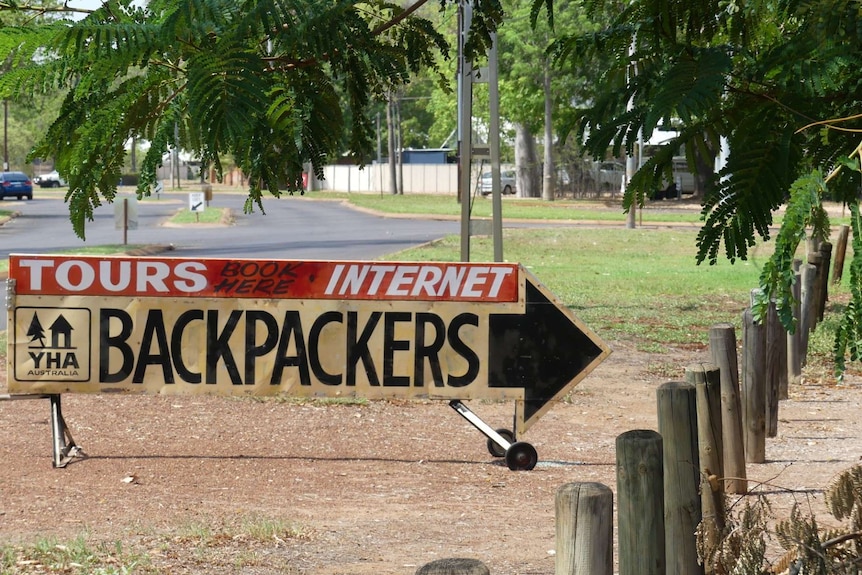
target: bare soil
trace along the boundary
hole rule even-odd
[[[481,559],[497,575],[554,573],[554,493],[565,483],[596,481],[615,489],[615,439],[631,429],[656,429],[655,389],[664,382],[681,377],[686,364],[706,360],[704,350],[680,350],[660,356],[645,355],[626,342],[610,342],[614,353],[522,438],[536,446],[541,461],[532,472],[514,472],[489,454],[484,438],[444,402],[375,402],[364,405],[264,402],[229,398],[63,395],[63,412],[76,442],[88,455],[61,469],[52,469],[49,401],[0,401],[0,541],[25,545],[52,539],[65,543],[81,536],[94,549],[103,543],[148,557],[134,572],[185,573],[410,574],[426,562],[451,556]],[[769,491],[779,510],[794,500],[808,502],[819,513],[823,490],[835,474],[859,462],[862,455],[862,383],[856,375],[840,386],[808,377],[781,404],[778,437],[767,440],[767,463],[748,465],[750,487]],[[507,427],[512,417],[512,404],[475,402],[470,407],[493,427]],[[41,564],[21,561],[17,573],[44,573]],[[274,533],[259,533],[271,523],[282,527]]]

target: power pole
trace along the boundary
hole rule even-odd
[[[458,198],[461,203],[461,261],[468,262],[470,258],[472,161],[474,153],[472,141],[472,84],[480,82],[489,84],[489,107],[490,115],[488,149],[485,153],[490,159],[492,180],[492,235],[494,246],[494,261],[502,261],[502,210],[500,176],[500,148],[499,95],[497,69],[497,37],[495,32],[492,37],[492,43],[488,56],[488,67],[484,74],[473,67],[473,63],[467,60],[464,48],[468,38],[472,15],[471,0],[462,0],[459,12],[458,83],[458,133],[459,175]]]
[[[472,9],[471,0],[461,0],[459,14],[458,75],[458,125],[459,181],[458,192],[461,205],[461,232],[460,253],[461,261],[466,262],[470,261],[470,217],[472,146],[472,90],[473,72],[472,63],[468,61],[465,52],[465,48],[472,19]]]
[[[9,171],[8,139],[8,100],[4,99],[3,103],[4,105],[4,133],[3,137],[4,149],[4,158],[3,171]]]

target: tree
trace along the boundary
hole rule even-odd
[[[857,3],[846,0],[723,2],[716,0],[695,3],[634,0],[624,5],[611,25],[594,34],[567,37],[555,46],[560,63],[598,54],[609,65],[600,80],[599,96],[572,125],[585,139],[589,151],[598,156],[610,147],[617,153],[632,151],[641,133],[645,139],[658,127],[675,129],[679,133],[639,170],[626,189],[624,207],[631,209],[671,177],[672,158],[682,148],[693,172],[699,158],[711,158],[726,140],[730,152],[724,169],[710,177],[702,203],[704,223],[698,237],[698,262],[715,262],[721,253],[730,260],[745,259],[757,239],[768,240],[775,211],[787,201],[787,213],[777,237],[775,254],[764,268],[761,280],[763,294],[757,309],[762,313],[770,297],[777,297],[781,320],[791,329],[792,258],[799,243],[807,237],[827,238],[828,220],[822,201],[829,198],[848,204],[858,220],[857,196],[860,184],[858,87],[862,79],[857,63],[862,50],[862,35],[858,34]],[[835,348],[839,370],[846,352],[854,359],[862,358],[862,350],[855,345],[862,335],[862,277],[857,273],[852,278],[854,294]],[[855,251],[851,272],[862,268],[862,253]],[[597,1],[592,6],[605,9],[608,2]]]
[[[581,65],[562,74],[551,67],[552,54],[547,53],[548,46],[559,36],[584,33],[596,27],[587,19],[582,3],[574,0],[557,0],[553,5],[554,22],[553,27],[546,17],[540,17],[532,0],[514,0],[506,3],[507,17],[498,34],[500,45],[501,107],[507,120],[517,125],[516,132],[519,142],[516,148],[527,155],[516,154],[519,179],[519,194],[553,199],[555,178],[554,159],[555,135],[560,133],[565,110],[578,101],[589,98],[589,87]],[[543,133],[543,161],[539,163],[538,154],[532,141],[537,133]]]
[[[156,169],[178,133],[181,145],[221,172],[220,157],[230,154],[249,177],[248,211],[260,207],[263,190],[279,195],[279,183],[286,181],[288,190],[299,190],[306,164],[320,177],[326,156],[339,148],[341,133],[350,118],[349,150],[361,163],[371,156],[375,140],[374,122],[366,112],[372,100],[405,83],[422,68],[437,69],[436,55],[449,53],[448,43],[429,21],[414,14],[428,0],[419,0],[406,8],[385,1],[321,0],[154,0],[139,8],[129,0],[110,0],[81,19],[0,27],[0,48],[11,56],[12,69],[0,79],[0,95],[9,96],[68,90],[59,114],[30,157],[53,157],[71,186],[67,195],[73,228],[82,237],[95,207],[114,198],[125,155],[125,143],[132,138],[147,139],[151,145],[142,162],[138,194],[146,194],[156,181]],[[497,0],[477,0],[469,50],[474,54],[485,50],[503,13]],[[55,9],[9,2],[0,4],[0,11],[44,13]],[[338,99],[337,85],[343,87],[347,104]],[[71,10],[64,5],[56,9],[61,15]]]
[[[26,335],[31,338],[30,343],[34,342],[38,340],[40,347],[44,347],[44,341],[45,333],[37,314],[35,312],[27,331]]]

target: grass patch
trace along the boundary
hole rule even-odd
[[[646,351],[661,352],[667,345],[703,347],[708,341],[708,328],[715,323],[729,322],[739,326],[742,311],[748,304],[750,290],[757,286],[761,267],[772,252],[769,246],[755,247],[749,261],[733,264],[721,260],[715,265],[696,265],[696,229],[653,230],[559,228],[555,229],[509,229],[504,231],[503,251],[506,261],[521,262],[602,338],[631,340]],[[448,237],[438,242],[396,254],[388,259],[458,261],[460,252],[458,237]],[[490,239],[479,237],[471,240],[472,260],[477,261],[493,261],[493,246]]]
[[[624,223],[626,219],[619,202],[607,202],[580,200],[563,200],[548,202],[539,199],[521,198],[508,198],[503,202],[502,213],[504,219],[525,219],[545,221],[596,221]],[[413,194],[408,195],[350,194],[335,192],[312,192],[306,195],[312,198],[325,199],[341,199],[361,208],[392,214],[422,214],[452,217],[460,217],[461,205],[454,196]],[[700,219],[699,209],[687,209],[672,213],[645,208],[638,216],[645,222],[697,223]],[[491,198],[476,197],[471,203],[471,215],[477,218],[489,218],[493,215]]]
[[[183,225],[188,224],[215,224],[222,223],[228,218],[229,210],[225,208],[220,208],[206,207],[203,212],[192,212],[186,208],[180,210],[170,219],[170,223]]]
[[[607,223],[613,222],[623,224],[628,217],[622,210],[622,197],[612,200],[576,199],[563,199],[547,202],[538,198],[516,198],[506,197],[502,204],[502,218],[512,220],[524,219],[546,221],[591,221]],[[410,194],[406,195],[349,193],[329,191],[314,191],[305,193],[307,197],[317,199],[340,199],[358,207],[385,213],[402,215],[413,214],[435,215],[449,217],[461,217],[461,206],[454,195],[430,194]],[[701,205],[690,201],[649,202],[635,213],[638,224],[662,223],[702,225]],[[493,215],[491,198],[474,197],[471,202],[471,216],[478,218],[489,218]],[[832,226],[850,223],[849,215],[843,209],[841,214],[831,217]],[[783,220],[783,211],[779,210],[773,216],[773,227],[779,227]]]
[[[30,547],[4,546],[0,555],[0,573],[7,574],[40,573],[60,573],[78,575],[116,575],[133,573],[144,575],[159,572],[151,566],[149,557],[143,552],[129,552],[120,542],[91,546],[84,537],[79,537],[71,542],[61,543],[52,538],[40,539]]]
[[[40,539],[29,545],[3,545],[0,549],[0,575],[58,573],[73,575],[152,575],[171,572],[179,561],[186,567],[196,565],[201,571],[232,573],[247,567],[267,567],[284,572],[294,572],[289,569],[290,558],[273,555],[273,550],[284,545],[287,540],[306,539],[312,536],[308,529],[298,523],[282,519],[255,515],[241,515],[227,522],[213,521],[196,522],[181,526],[168,533],[150,533],[134,539],[134,543],[126,545],[118,541],[92,544],[84,535],[63,544],[52,538]]]
[[[328,406],[364,406],[369,404],[369,400],[364,397],[347,396],[341,397],[307,397],[293,396],[285,394],[270,396],[252,396],[247,399],[264,403],[268,402],[280,404],[299,405]]]

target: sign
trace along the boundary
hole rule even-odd
[[[195,213],[204,212],[206,208],[205,199],[205,194],[202,192],[190,192],[189,195],[189,211]]]
[[[157,394],[286,395],[313,397],[355,396],[368,398],[509,399],[516,401],[516,433],[522,433],[610,353],[607,347],[521,265],[504,263],[352,262],[11,255],[9,268],[8,385],[9,393],[148,393]]]
[[[134,195],[129,197],[123,197],[114,202],[114,215],[115,229],[122,230],[136,230],[138,227],[138,200]]]

